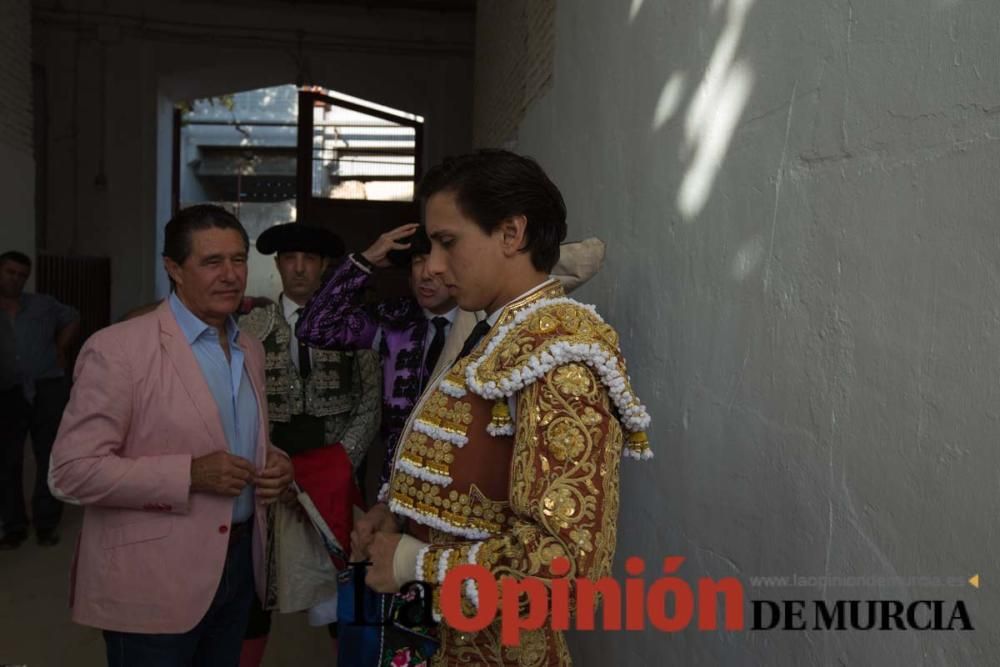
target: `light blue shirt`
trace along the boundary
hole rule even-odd
[[[239,330],[234,319],[230,317],[226,326],[229,343],[231,362],[227,359],[219,339],[218,330],[197,318],[173,292],[169,298],[169,303],[178,324],[193,352],[217,405],[230,453],[242,457],[255,464],[255,456],[259,427],[259,417],[257,400],[244,366],[244,353],[237,343]],[[248,520],[254,513],[254,487],[249,483],[235,500],[232,517],[234,523]]]

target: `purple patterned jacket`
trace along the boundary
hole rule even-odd
[[[386,458],[382,466],[380,486],[388,481],[399,435],[420,394],[424,381],[422,363],[424,340],[429,323],[414,298],[400,298],[369,305],[363,304],[363,295],[373,277],[348,256],[309,301],[298,321],[296,332],[297,338],[313,348],[346,350],[371,349],[378,331],[382,332],[379,348],[383,377],[383,401],[381,430],[386,446]]]

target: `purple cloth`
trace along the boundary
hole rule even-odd
[[[382,333],[379,349],[383,372],[383,401],[381,430],[386,446],[386,458],[382,466],[380,485],[388,481],[398,439],[406,420],[419,397],[426,379],[422,364],[424,341],[429,322],[414,298],[399,298],[376,304],[364,304],[363,297],[373,277],[347,258],[333,273],[307,304],[298,321],[296,332],[297,339],[315,348],[345,350],[370,349],[380,328]]]

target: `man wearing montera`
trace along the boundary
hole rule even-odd
[[[308,303],[297,325],[298,339],[318,348],[348,350],[377,349],[382,362],[383,384],[382,435],[386,450],[381,469],[379,497],[386,491],[400,433],[420,395],[434,376],[453,363],[465,340],[482,314],[461,310],[440,277],[429,272],[427,262],[431,246],[424,227],[417,224],[406,224],[383,233],[365,251],[353,253],[336,269]],[[597,238],[561,246],[558,264],[552,272],[569,292],[584,283],[596,273],[603,258],[604,246]],[[371,304],[365,303],[365,294],[380,269],[401,265],[408,269],[411,296]]]
[[[488,314],[468,338],[455,364],[434,381],[418,402],[400,437],[385,504],[375,505],[367,519],[379,528],[373,533],[358,534],[358,545],[372,561],[366,582],[378,591],[393,591],[412,579],[439,587],[450,568],[463,563],[478,564],[497,576],[552,578],[550,567],[556,557],[569,561],[568,579],[609,576],[615,548],[619,494],[619,462],[623,454],[642,459],[651,456],[645,433],[650,418],[631,388],[616,332],[589,307],[566,297],[559,282],[548,277],[566,233],[566,210],[560,193],[536,162],[506,151],[490,150],[447,160],[427,173],[420,186],[431,245],[427,269],[443,281],[461,309]],[[567,665],[572,663],[562,633],[548,625],[521,633],[520,646],[503,646],[498,621],[477,634],[459,633],[445,623],[438,625],[440,645],[431,662],[436,665]],[[475,585],[461,587],[464,605],[479,604]]]
[[[289,457],[268,442],[263,350],[259,341],[240,332],[232,316],[243,296],[247,275],[248,236],[237,218],[218,206],[200,205],[180,210],[165,227],[164,262],[173,293],[152,312],[105,329],[91,337],[77,359],[74,387],[53,450],[49,484],[56,497],[85,506],[83,525],[72,570],[71,603],[74,622],[103,629],[109,665],[237,665],[252,597],[264,592],[263,549],[267,537],[263,506],[278,499],[293,478]]]
[[[4,531],[0,549],[17,549],[28,536],[28,519],[24,500],[23,481],[25,440],[30,433],[35,463],[35,480],[31,506],[31,519],[38,543],[44,546],[56,545],[59,541],[58,528],[63,505],[49,491],[47,480],[51,449],[69,393],[69,382],[65,372],[69,349],[79,334],[80,319],[77,311],[48,295],[25,292],[24,287],[31,273],[31,259],[20,252],[11,251],[0,254],[0,318],[7,345],[13,342],[13,382],[0,387],[0,513]]]
[[[307,306],[298,326],[299,339],[318,348],[334,350],[377,350],[382,363],[382,435],[386,450],[379,486],[386,484],[399,434],[417,399],[436,368],[459,312],[454,300],[440,280],[428,274],[425,262],[431,243],[416,224],[402,226],[382,236],[364,252],[351,254],[334,272]],[[388,268],[392,263],[409,268],[409,281],[412,297],[403,297],[369,305],[364,302],[365,292],[372,282],[374,268]],[[397,243],[401,239],[408,240],[407,244]]]
[[[268,228],[257,240],[257,250],[264,255],[274,254],[283,289],[276,303],[258,306],[239,320],[241,329],[264,343],[267,395],[271,442],[291,456],[297,482],[309,496],[341,543],[348,544],[354,503],[360,501],[353,476],[378,430],[381,398],[379,358],[372,350],[344,351],[311,349],[295,336],[295,326],[306,303],[317,289],[330,262],[344,254],[342,241],[329,230],[301,223],[287,223]],[[271,614],[256,600],[252,607],[241,659],[241,667],[252,667],[261,663],[271,625]],[[309,613],[313,625],[327,624],[335,638],[335,600],[318,606]]]

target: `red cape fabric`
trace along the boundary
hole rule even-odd
[[[350,535],[353,525],[353,509],[355,505],[362,506],[362,499],[356,483],[350,461],[342,445],[339,443],[306,451],[291,457],[296,482],[307,493],[321,515],[346,552],[350,553]]]

